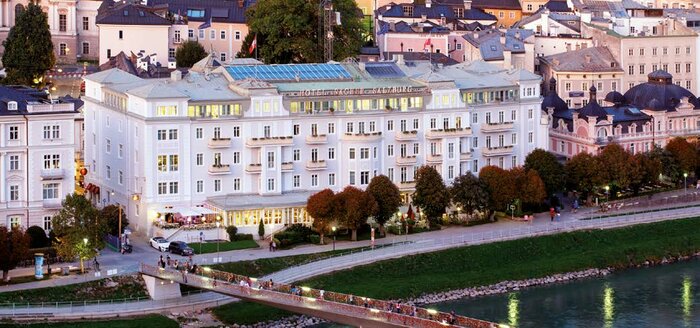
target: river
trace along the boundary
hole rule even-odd
[[[618,272],[605,277],[587,279],[573,282],[534,287],[511,293],[458,300],[434,304],[428,307],[448,312],[453,310],[458,314],[500,323],[515,327],[603,327],[607,328],[670,327],[700,327],[700,259],[686,262],[641,269],[632,269]],[[335,324],[324,324],[315,327],[343,327]]]

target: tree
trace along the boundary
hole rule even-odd
[[[319,16],[320,12],[318,0],[258,0],[256,4],[248,9],[246,13],[249,32],[242,45],[237,57],[255,57],[255,52],[249,53],[250,46],[254,38],[256,39],[258,54],[267,64],[278,63],[307,63],[324,62],[323,51],[319,41]],[[333,25],[333,60],[340,61],[348,57],[356,57],[362,45],[362,15],[354,0],[332,0],[333,11],[340,12],[341,25]]]
[[[481,211],[487,208],[489,200],[488,188],[484,182],[480,180],[470,172],[467,173],[456,178],[451,186],[450,191],[452,202],[459,206],[470,216],[475,211]]]
[[[19,262],[27,257],[30,244],[30,239],[28,235],[18,227],[14,227],[10,230],[4,226],[0,226],[0,269],[3,273],[3,281],[10,282],[9,271],[15,268]]]
[[[362,225],[366,223],[369,216],[375,215],[378,209],[377,204],[372,195],[366,192],[352,186],[347,186],[344,190],[337,195],[337,209],[340,214],[341,222],[346,228],[350,229],[352,233],[351,240],[356,242],[357,238],[357,231]]]
[[[328,189],[325,189],[310,196],[307,202],[306,211],[314,219],[312,225],[319,232],[320,238],[320,243],[324,245],[324,236],[334,219],[336,212],[336,196],[332,190]]]
[[[176,63],[177,67],[192,67],[196,63],[207,56],[206,52],[202,45],[198,42],[193,40],[189,40],[182,43],[180,47],[177,48],[175,55]]]
[[[31,226],[26,230],[26,234],[30,237],[30,248],[40,248],[47,247],[50,242],[43,228],[36,226]]]
[[[258,230],[258,234],[261,240],[262,240],[265,234],[265,227],[262,219],[259,220]]]
[[[632,159],[632,155],[621,147],[620,145],[614,143],[608,145],[604,148],[602,150],[596,158],[598,162],[597,176],[599,176],[601,181],[606,185],[609,185],[613,189],[623,190],[631,186],[633,182],[635,167]]]
[[[534,149],[526,158],[524,168],[527,170],[536,170],[545,186],[547,195],[550,196],[557,192],[563,191],[565,186],[565,180],[564,167],[553,154],[542,149]]]
[[[598,163],[595,158],[595,157],[588,153],[582,152],[572,157],[565,165],[565,169],[567,180],[567,185],[570,190],[574,190],[582,193],[586,197],[590,195],[595,189],[598,186],[602,183],[598,174]]]
[[[682,171],[679,163],[676,157],[670,152],[663,148],[657,147],[650,151],[648,156],[653,160],[658,161],[661,165],[661,174],[672,181],[677,181],[682,175]]]
[[[681,171],[681,175],[684,173],[690,174],[694,173],[698,165],[698,153],[695,147],[691,144],[687,142],[685,138],[676,137],[668,142],[665,149],[670,152],[677,161],[679,165]]]
[[[450,201],[449,193],[440,174],[432,166],[423,166],[418,169],[416,176],[416,189],[413,195],[413,201],[423,212],[427,217],[431,224],[438,224]]]
[[[641,188],[645,185],[651,184],[657,180],[662,171],[662,163],[658,158],[651,156],[651,153],[638,153],[633,156],[633,159],[636,163],[638,167],[638,177],[632,187],[636,195]]]
[[[506,211],[509,204],[511,204],[517,197],[515,189],[515,181],[511,180],[508,172],[496,166],[485,166],[479,173],[479,178],[487,187],[488,192],[490,196],[490,209],[496,211]]]
[[[106,220],[109,228],[108,233],[114,236],[120,236],[119,227],[119,205],[110,204],[106,206],[100,210],[100,217],[104,220]],[[121,214],[122,220],[121,225],[122,233],[129,223],[124,210],[122,209]]]
[[[3,43],[5,50],[2,59],[3,64],[6,69],[7,78],[2,82],[25,85],[34,85],[43,86],[42,78],[45,72],[55,65],[56,60],[47,17],[37,2],[31,1],[28,5],[16,18],[15,25],[11,28],[7,37]]]
[[[82,261],[97,256],[97,250],[104,248],[104,242],[103,237],[109,232],[109,227],[106,220],[100,219],[98,210],[82,195],[74,194],[67,195],[62,204],[62,209],[52,218],[52,232],[54,232],[58,241],[56,246],[58,255],[62,258],[68,260],[80,258],[82,267]]]
[[[229,237],[229,241],[236,241],[236,235],[238,230],[236,226],[232,225],[230,225],[226,227],[226,233],[227,233]]]
[[[515,183],[516,199],[519,199],[522,203],[527,204],[536,205],[542,203],[547,196],[545,185],[536,170],[529,169],[529,170],[522,167],[515,167],[508,171],[509,179]]]
[[[398,188],[386,175],[379,175],[372,178],[367,188],[367,192],[374,198],[378,205],[378,209],[374,217],[376,222],[379,224],[380,233],[384,236],[384,225],[398,210],[401,203],[401,196]]]

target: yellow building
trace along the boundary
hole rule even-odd
[[[474,0],[471,7],[481,9],[487,13],[494,15],[498,20],[496,25],[500,28],[508,28],[512,26],[522,18],[522,9],[519,0]]]

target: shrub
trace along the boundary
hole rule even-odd
[[[229,236],[229,240],[231,241],[235,241],[236,236],[237,232],[237,227],[231,225],[226,228],[226,231]]]
[[[254,240],[253,235],[251,234],[235,234],[231,240],[232,241],[250,240]],[[230,237],[231,239],[231,236]]]
[[[310,242],[314,244],[320,244],[320,236],[318,235],[310,235],[309,238],[310,238]]]
[[[37,226],[30,226],[26,231],[30,238],[30,248],[41,248],[49,246],[49,240],[45,232],[41,227]]]
[[[259,223],[258,230],[258,234],[261,239],[264,237],[265,233],[265,229],[264,224],[262,220],[260,220]]]
[[[296,223],[298,224],[293,224],[286,229],[285,232],[293,232],[300,233],[305,235],[309,235],[313,233],[312,229],[306,225],[300,224]]]

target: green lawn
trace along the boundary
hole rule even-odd
[[[221,243],[211,242],[201,243],[201,252],[200,249],[200,243],[191,243],[187,245],[192,248],[196,254],[200,254],[217,253],[217,243],[218,245],[218,251],[227,251],[252,248],[257,248],[260,246],[253,240],[239,240],[241,241],[227,242],[219,242]]]
[[[700,251],[700,219],[694,218],[641,225],[619,229],[582,231],[458,248],[383,261],[311,279],[301,283],[311,287],[383,299],[405,298],[418,296],[427,293],[492,284],[506,280],[515,280],[546,276],[550,274],[606,267],[624,268],[647,260],[658,260],[667,255],[688,255]],[[265,306],[241,302],[218,307],[214,312],[219,319],[229,324],[236,323],[245,324],[279,318],[286,314]]]
[[[49,302],[56,302],[105,300],[144,297],[148,297],[142,278],[139,276],[116,276],[111,278],[63,286],[52,287],[0,293],[0,303],[26,302],[30,303]],[[119,284],[113,287],[107,286],[108,279],[115,281]]]
[[[126,319],[121,319],[98,321],[88,321],[84,320],[72,322],[40,323],[20,324],[22,323],[0,323],[0,327],[4,328],[15,327],[20,328],[24,327],[33,328],[45,327],[56,328],[139,328],[143,327],[154,328],[176,328],[180,326],[177,322],[162,315],[149,315],[147,316],[130,318]]]
[[[50,279],[48,275],[45,274],[42,279],[37,279],[32,275],[28,276],[12,277],[11,278],[9,282],[5,282],[0,279],[0,286],[4,286],[18,284],[37,281]]]

